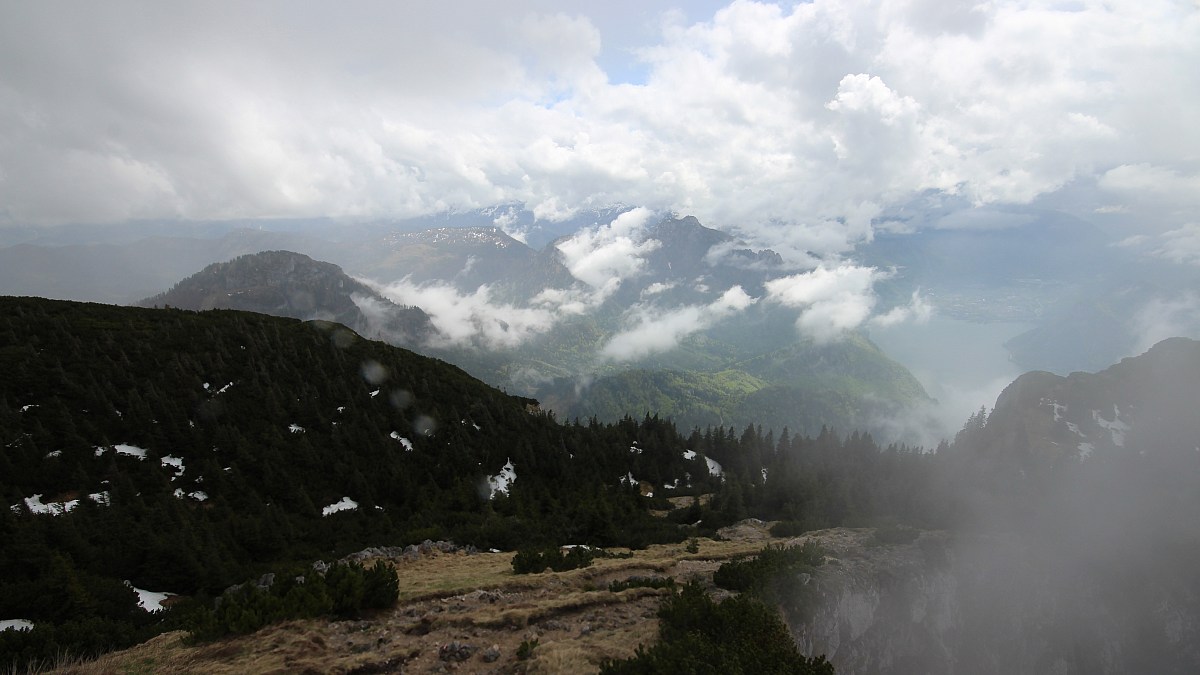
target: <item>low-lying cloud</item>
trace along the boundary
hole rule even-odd
[[[664,310],[652,305],[637,305],[627,312],[632,327],[618,333],[608,341],[599,354],[601,360],[624,362],[636,360],[657,353],[665,352],[675,348],[686,337],[708,328],[746,309],[757,301],[746,293],[739,285],[726,290],[718,299],[706,305],[686,305],[672,309]]]
[[[407,277],[396,282],[374,286],[380,294],[396,303],[421,307],[428,315],[439,335],[434,346],[468,345],[491,349],[515,347],[535,336],[548,332],[556,323],[555,312],[547,308],[521,307],[512,304],[493,301],[490,296],[490,287],[484,284],[471,293],[463,293],[450,284],[438,282],[415,284]]]
[[[772,280],[765,284],[767,301],[801,310],[795,325],[799,332],[819,343],[834,341],[848,331],[857,328],[867,320],[877,300],[872,287],[881,274],[874,268],[846,264],[836,267],[819,267],[811,271]]]

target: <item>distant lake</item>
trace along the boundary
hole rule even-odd
[[[907,367],[939,404],[936,414],[951,432],[960,428],[970,414],[983,406],[991,410],[999,393],[1022,372],[1011,362],[1003,345],[1009,339],[1031,328],[1029,323],[978,323],[941,316],[936,314],[925,324],[906,323],[885,328],[871,327],[869,336],[887,355]]]

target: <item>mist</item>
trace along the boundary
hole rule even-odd
[[[1099,374],[1078,373],[1067,378],[1037,372],[1022,377],[1004,390],[989,414],[973,416],[934,458],[933,519],[938,525],[909,545],[861,551],[850,567],[829,573],[842,583],[818,586],[814,618],[794,621],[793,630],[806,648],[828,654],[840,673],[1194,673],[1200,665],[1200,504],[1200,423],[1193,412],[1200,393],[1200,343],[1175,338]]]

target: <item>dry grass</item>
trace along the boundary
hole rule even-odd
[[[657,545],[633,553],[631,558],[597,558],[591,567],[559,573],[515,576],[511,567],[512,553],[456,554],[435,553],[415,560],[395,559],[401,598],[395,609],[356,621],[295,621],[272,626],[251,635],[195,646],[183,645],[183,632],[167,633],[133,648],[88,662],[62,663],[47,672],[93,675],[156,673],[170,674],[303,673],[394,672],[427,672],[442,665],[437,648],[452,641],[471,644],[480,651],[466,661],[454,664],[458,672],[596,673],[602,659],[631,657],[638,644],[652,642],[657,634],[656,612],[664,589],[634,588],[615,593],[607,590],[609,582],[634,576],[669,576],[681,582],[694,577],[707,578],[724,560],[760,550],[763,540],[716,541],[699,540],[699,553],[687,553],[685,544]],[[521,642],[538,639],[532,659],[520,662],[514,657]],[[491,646],[498,648],[502,658],[492,663],[483,662],[481,652]]]

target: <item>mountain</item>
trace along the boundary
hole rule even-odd
[[[1150,453],[1192,453],[1200,439],[1200,419],[1193,414],[1195,401],[1200,399],[1200,342],[1185,338],[1172,338],[1159,343],[1140,356],[1128,358],[1098,373],[1077,372],[1065,377],[1042,371],[1026,372],[1003,391],[987,420],[975,451],[983,453],[1023,452],[1031,461],[1054,464],[1093,457],[1100,461]]]
[[[1010,673],[1014,672],[1195,673],[1200,666],[1200,592],[1194,575],[1200,561],[1200,424],[1195,410],[1200,391],[1200,341],[1175,337],[1100,371],[1063,376],[1033,371],[1016,378],[999,396],[992,411],[974,414],[954,441],[931,455],[933,481],[925,487],[947,517],[943,532],[855,531],[818,533],[834,562],[799,580],[806,592],[792,596],[789,628],[803,652],[827,654],[839,673]]]
[[[499,297],[526,300],[545,288],[563,288],[575,282],[569,271],[554,258],[544,256],[496,227],[474,227],[454,228],[442,227],[418,232],[393,231],[377,239],[367,240],[343,253],[343,258],[362,275],[386,283],[408,277],[414,284],[435,281],[448,283],[465,292],[470,292],[482,285],[496,286]]]
[[[430,337],[434,330],[428,316],[419,308],[397,306],[365,285],[349,277],[336,265],[314,260],[304,255],[287,251],[268,251],[240,256],[226,263],[215,263],[177,283],[170,290],[137,303],[142,307],[167,306],[193,310],[234,309],[305,320],[320,319],[343,324],[362,335],[400,346],[420,345]]]
[[[582,387],[568,378],[538,389],[547,406],[567,418],[615,419],[625,414],[657,413],[671,418],[683,429],[714,425],[741,428],[754,424],[779,431],[787,428],[799,434],[814,435],[824,426],[845,430],[872,428],[874,419],[904,411],[906,405],[927,399],[923,388],[907,370],[890,359],[862,335],[848,335],[844,340],[826,345],[804,341],[743,360],[716,360],[714,365],[693,370],[660,369],[631,369],[597,377]]]
[[[761,297],[766,281],[781,274],[781,258],[770,250],[753,251],[726,233],[702,226],[694,217],[662,219],[640,231],[638,244],[652,242],[641,269],[583,314],[550,316],[530,299],[552,290],[587,298],[597,292],[572,275],[555,243],[538,252],[494,227],[440,228],[415,232],[392,230],[377,238],[352,239],[331,248],[365,278],[399,280],[439,287],[438,303],[459,302],[453,307],[420,307],[434,318],[429,325],[412,309],[414,323],[392,337],[377,317],[394,316],[398,309],[330,264],[276,254],[268,261],[253,257],[210,267],[172,292],[143,302],[195,309],[228,307],[301,318],[324,317],[344,322],[363,334],[380,337],[456,364],[490,384],[536,397],[565,419],[597,417],[609,422],[646,413],[668,416],[684,427],[756,423],[816,435],[823,425],[846,430],[865,426],[929,399],[914,377],[861,334],[820,346],[797,336],[791,315],[762,303],[749,307],[739,319],[700,328],[671,349],[622,363],[600,357],[605,345],[629,326],[631,317],[706,305],[734,286]],[[509,314],[534,311],[548,327],[508,346],[456,341],[434,328],[440,310],[454,330],[470,332],[486,325],[506,333]],[[475,292],[486,285],[490,311],[483,312]],[[448,298],[444,285],[470,300]]]

